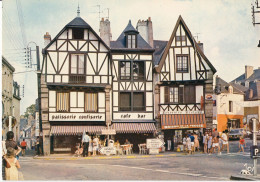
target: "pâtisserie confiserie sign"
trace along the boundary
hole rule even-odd
[[[105,114],[89,113],[49,113],[49,121],[105,121]]]

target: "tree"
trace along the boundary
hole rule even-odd
[[[34,104],[30,105],[30,106],[26,108],[26,111],[24,115],[25,118],[28,118],[29,114],[30,115],[34,116],[35,112],[35,104]]]

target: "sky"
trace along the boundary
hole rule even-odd
[[[165,0],[161,1],[155,0],[52,0],[3,0],[2,7],[2,53],[15,68],[14,80],[18,82],[22,89],[24,84],[24,96],[21,101],[21,114],[23,114],[27,107],[34,103],[37,96],[37,76],[34,68],[25,68],[24,54],[24,48],[28,46],[35,50],[35,42],[40,48],[40,59],[42,59],[41,51],[44,47],[43,35],[48,31],[53,39],[64,26],[76,17],[78,4],[79,3],[81,16],[99,35],[99,22],[102,17],[109,18],[111,24],[112,40],[116,40],[130,20],[135,28],[138,19],[147,20],[150,16],[153,23],[154,40],[169,40],[171,34],[178,18],[181,15],[194,37],[204,44],[204,52],[217,71],[216,75],[229,82],[244,73],[246,64],[254,67],[254,69],[260,67],[260,50],[257,46],[260,39],[260,25],[253,26],[252,21],[251,5],[256,0]],[[32,51],[32,62],[36,65],[35,51]],[[260,16],[256,16],[256,21],[260,22]],[[21,88],[21,95],[23,91]]]

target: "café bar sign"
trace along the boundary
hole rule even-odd
[[[153,114],[151,113],[131,113],[127,112],[129,113],[114,113],[113,115],[115,120],[116,119],[122,120],[137,119],[148,120],[149,118],[149,120],[153,119]]]
[[[49,113],[49,121],[105,121],[105,115],[104,113],[100,114],[94,113]]]

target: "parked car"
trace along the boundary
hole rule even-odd
[[[236,129],[231,129],[229,133],[229,139],[232,140],[236,139],[240,139],[241,135],[243,138],[245,136],[244,131],[244,129],[242,128],[238,128]]]

